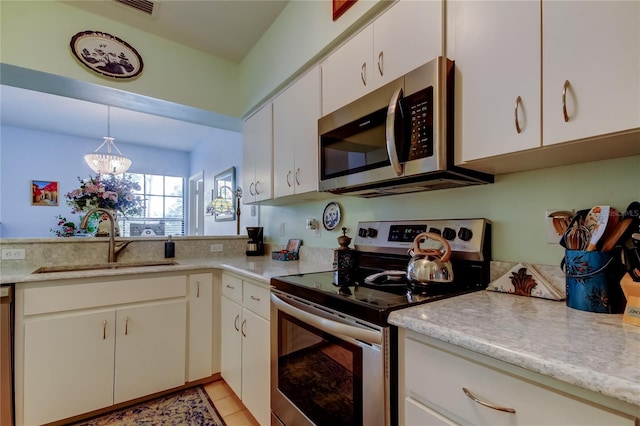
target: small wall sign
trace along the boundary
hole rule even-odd
[[[119,38],[103,32],[97,31],[84,31],[76,34],[71,38],[70,47],[74,55],[80,63],[94,72],[109,77],[117,79],[130,79],[138,77],[142,71],[143,67],[143,62],[141,57],[137,51],[130,45]]]

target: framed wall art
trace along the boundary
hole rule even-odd
[[[31,180],[31,205],[38,206],[58,206],[59,185],[58,182],[53,181]]]
[[[357,0],[332,0],[333,21],[335,21],[351,7]]]
[[[85,31],[77,33],[73,36],[70,42],[70,47],[73,54],[80,63],[92,71],[101,75],[117,79],[130,79],[138,77],[142,71],[143,67],[142,57],[133,47],[123,40],[115,36],[99,31]]]

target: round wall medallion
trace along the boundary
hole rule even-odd
[[[340,206],[335,202],[330,202],[325,208],[323,214],[323,225],[326,230],[332,230],[336,228],[340,222],[341,218],[341,213]]]
[[[72,38],[70,44],[71,49],[75,57],[85,66],[96,73],[109,77],[119,79],[131,79],[139,76],[143,68],[143,62],[141,57],[133,47],[119,38],[103,32],[95,31],[85,31],[75,34]]]

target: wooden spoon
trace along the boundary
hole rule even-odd
[[[628,217],[620,221],[615,228],[615,230],[605,239],[601,249],[602,252],[607,252],[612,250],[631,224],[633,219]]]

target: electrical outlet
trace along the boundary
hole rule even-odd
[[[223,244],[219,243],[217,244],[211,244],[210,247],[210,252],[222,252],[223,250]]]
[[[2,259],[3,260],[21,260],[25,259],[25,249],[2,249],[1,253]]]
[[[279,235],[281,236],[285,236],[285,222],[281,222],[280,224],[279,231]]]

